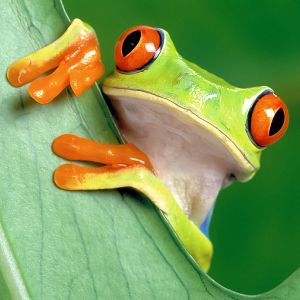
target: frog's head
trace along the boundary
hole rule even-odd
[[[265,147],[281,138],[287,129],[289,117],[285,103],[268,87],[263,86],[245,89],[234,87],[218,77],[183,59],[177,52],[171,39],[166,31],[145,26],[139,26],[130,29],[123,33],[117,42],[115,50],[116,70],[104,80],[103,90],[112,102],[121,131],[128,142],[133,143],[149,155],[158,175],[171,190],[184,211],[198,225],[202,225],[212,209],[219,190],[235,179],[245,181],[251,178],[259,169],[261,152]]]

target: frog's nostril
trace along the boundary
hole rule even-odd
[[[136,31],[131,32],[125,39],[122,46],[122,52],[123,56],[125,56],[127,55],[136,47],[140,40],[141,36],[141,32],[140,30],[136,30]]]

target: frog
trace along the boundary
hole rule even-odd
[[[66,190],[87,190],[131,188],[144,194],[158,209],[165,221],[170,224],[178,240],[205,273],[209,270],[213,254],[213,246],[209,236],[209,226],[217,198],[220,191],[235,181],[245,182],[251,179],[260,168],[261,153],[268,146],[276,142],[286,133],[289,122],[289,115],[287,107],[283,100],[268,86],[261,86],[249,88],[239,88],[183,58],[177,51],[167,31],[163,29],[140,24],[123,32],[117,41],[114,52],[116,68],[103,81],[101,88],[111,107],[117,124],[125,143],[117,145],[109,145],[71,134],[64,134],[53,141],[52,147],[54,154],[71,161],[89,161],[103,164],[99,167],[83,166],[70,163],[61,165],[55,170],[53,178],[57,187]],[[53,67],[54,57],[58,66],[55,72],[61,74],[54,79],[52,74],[34,81],[28,89],[32,96],[38,103],[49,103],[70,83],[74,93],[79,95],[102,75],[104,68],[100,62],[100,54],[95,34],[90,26],[77,19],[72,23],[64,36],[50,49],[41,49],[42,53],[53,52],[46,58],[40,53],[32,54],[15,63],[8,69],[7,78],[14,86],[21,86],[33,80]],[[35,67],[34,63],[37,57],[41,60]],[[71,67],[69,61],[74,61]]]

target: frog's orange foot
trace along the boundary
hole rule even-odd
[[[53,179],[57,187],[66,190],[80,190],[95,189],[99,189],[99,183],[94,182],[97,181],[97,178],[103,179],[115,171],[125,168],[125,166],[111,166],[95,167],[91,167],[81,166],[73,164],[63,164],[54,171]],[[115,188],[113,185],[109,188]]]
[[[104,178],[104,175],[110,173],[115,172],[121,169],[131,167],[144,167],[152,171],[153,171],[152,165],[146,154],[145,154],[135,146],[131,144],[122,144],[118,145],[104,144],[70,134],[65,134],[53,140],[52,148],[54,153],[59,156],[68,160],[85,161],[100,163],[107,165],[98,168],[81,166],[70,164],[66,164],[59,167],[54,174],[54,181],[58,187],[69,190],[84,189],[88,188],[87,182],[93,182],[93,178]]]
[[[75,95],[79,96],[97,80],[104,73],[104,67],[101,61],[99,46],[95,32],[90,26],[78,19],[75,19],[63,35],[51,44],[41,49],[18,60],[9,66],[7,73],[7,79],[14,87],[19,87],[31,82],[28,91],[32,98],[36,101],[43,104],[49,103],[65,88],[70,85]],[[55,68],[57,68],[52,74],[39,78],[43,74]]]

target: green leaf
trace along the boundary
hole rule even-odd
[[[170,229],[150,202],[140,195],[130,190],[120,190],[85,192],[68,192],[57,189],[52,182],[52,171],[64,161],[52,154],[51,143],[54,138],[63,133],[71,133],[111,143],[121,141],[100,91],[95,86],[78,98],[67,90],[54,102],[45,106],[37,104],[29,98],[25,89],[15,89],[8,84],[5,78],[6,68],[12,61],[49,43],[62,34],[69,22],[60,3],[49,0],[15,0],[13,1],[2,1],[0,13],[1,42],[0,71],[2,75],[0,83],[1,96],[0,101],[0,143],[1,147],[0,176],[0,299],[155,299],[242,299],[246,297],[224,289],[200,271],[186,252],[170,233]],[[298,270],[284,283],[272,292],[258,298],[264,299],[296,299],[300,294],[300,271]]]

